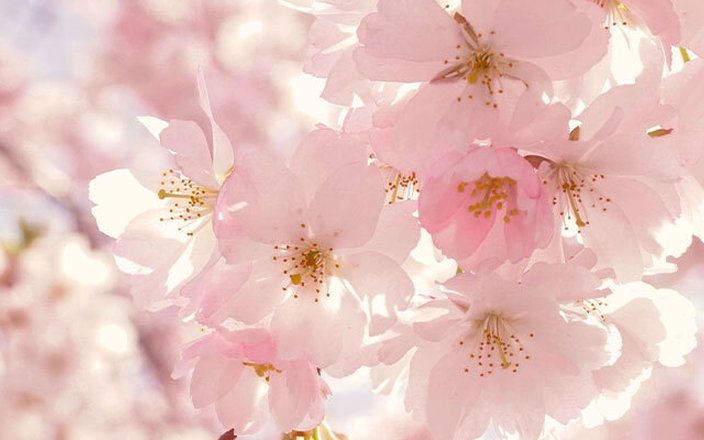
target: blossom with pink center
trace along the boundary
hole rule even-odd
[[[537,248],[547,245],[552,235],[554,226],[548,198],[533,167],[512,148],[475,147],[466,154],[450,153],[434,165],[432,174],[427,178],[419,199],[420,223],[432,234],[434,243],[447,255],[458,260],[460,267],[466,270],[476,270],[483,265],[495,266],[507,260],[515,262],[530,255]]]
[[[258,329],[249,329],[234,331],[218,330],[195,341],[184,349],[181,360],[173,375],[180,376],[193,369],[191,381],[191,398],[196,408],[212,407],[226,430],[233,429],[237,435],[251,434],[261,430],[271,414],[278,428],[283,432],[311,430],[322,421],[325,411],[325,401],[331,391],[322,379],[316,366],[305,358],[285,359],[280,357],[277,350],[278,342],[268,331]]]
[[[381,176],[377,168],[367,164],[367,144],[351,136],[320,128],[311,133],[296,150],[288,165],[260,150],[245,151],[223,189],[216,229],[224,259],[206,270],[185,290],[201,292],[206,298],[196,316],[203,323],[216,324],[231,318],[249,325],[267,318],[284,356],[308,356],[318,367],[325,368],[340,361],[343,366],[355,366],[368,318],[371,333],[379,333],[394,323],[396,310],[405,308],[413,290],[412,282],[400,266],[419,239],[419,227],[413,214],[415,201],[384,206],[385,195]]]
[[[202,108],[211,121],[212,139],[210,143],[199,126],[193,122],[174,120],[167,124],[154,118],[142,118],[151,130],[156,132],[161,143],[172,155],[167,169],[130,170],[120,169],[96,176],[90,183],[90,198],[96,205],[92,210],[101,231],[117,239],[114,251],[121,269],[131,275],[132,293],[139,307],[158,308],[175,303],[174,294],[179,286],[208,262],[216,248],[216,241],[212,226],[212,214],[215,208],[220,187],[232,170],[234,155],[231,144],[213,118],[204,84],[199,76],[199,86]]]
[[[378,11],[364,18],[358,32],[361,47],[355,52],[358,70],[367,78],[380,81],[421,83],[420,89],[402,108],[391,134],[392,148],[400,149],[415,157],[460,135],[464,143],[489,137],[507,142],[537,140],[551,133],[548,121],[558,121],[569,117],[563,107],[545,104],[544,98],[552,95],[552,80],[570,78],[585,71],[605,54],[607,40],[602,36],[585,41],[594,27],[587,15],[580,13],[568,0],[551,0],[527,3],[513,0],[463,0],[461,8],[452,15],[452,8],[443,8],[432,0],[412,1],[381,0],[378,4]],[[599,46],[599,50],[580,51],[583,44]],[[558,64],[562,69],[551,69]]]
[[[543,429],[546,415],[564,424],[575,418],[598,392],[592,381],[592,372],[605,364],[611,356],[606,346],[607,334],[603,328],[584,321],[568,319],[562,313],[562,304],[596,296],[599,281],[585,269],[569,264],[543,264],[536,266],[538,274],[534,277],[529,270],[523,278],[516,279],[495,274],[462,274],[445,283],[449,298],[431,301],[426,307],[434,308],[441,314],[434,319],[415,323],[415,328],[422,339],[411,363],[407,406],[423,417],[437,440],[478,438],[491,426],[503,436],[516,435],[526,439],[537,438]]]

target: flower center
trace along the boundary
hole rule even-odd
[[[544,180],[543,184],[547,185],[551,179],[555,187],[555,193],[551,203],[559,209],[559,214],[563,219],[565,230],[569,230],[572,223],[579,229],[584,228],[590,224],[587,208],[600,209],[605,212],[612,200],[600,193],[594,184],[607,178],[604,174],[595,173],[584,177],[575,167],[565,164],[552,164],[548,179]]]
[[[593,316],[603,322],[607,321],[606,320],[606,316],[601,308],[607,307],[607,303],[600,299],[591,299],[587,300],[581,300],[576,303],[588,316]]]
[[[244,366],[253,368],[257,376],[264,378],[268,382],[270,381],[272,372],[278,373],[282,373],[282,370],[277,369],[271,364],[258,364],[247,362],[241,362]]]
[[[340,267],[332,252],[333,248],[324,249],[319,244],[302,236],[299,243],[291,244],[275,245],[272,260],[282,263],[285,268],[281,271],[288,279],[288,284],[282,287],[283,291],[289,288],[294,289],[293,297],[298,298],[301,289],[308,289],[315,292],[314,302],[319,302],[319,296],[324,293],[326,297],[330,297],[327,280],[333,274],[334,270]],[[301,224],[301,228],[306,228],[306,224]]]
[[[628,26],[628,15],[630,11],[628,7],[620,0],[591,0],[600,7],[606,10],[607,14],[604,25],[604,29],[609,29],[610,26],[617,26],[619,25]]]
[[[465,41],[465,45],[457,44],[457,54],[453,59],[444,59],[444,64],[450,66],[436,76],[435,81],[443,80],[464,79],[469,86],[480,86],[485,93],[482,97],[486,106],[494,108],[499,106],[494,100],[495,94],[504,94],[503,79],[520,80],[527,88],[527,83],[511,72],[516,65],[517,61],[507,57],[501,52],[494,51],[488,41],[484,41],[484,35],[475,31],[469,22],[460,13],[455,13],[454,18],[461,28]],[[465,97],[471,100],[476,98],[474,94],[470,93]],[[458,96],[456,101],[461,102],[465,96]],[[489,37],[493,36],[495,32],[490,30]]]
[[[492,314],[477,322],[477,328],[481,329],[481,333],[469,336],[459,341],[459,345],[463,347],[470,342],[474,343],[468,356],[469,364],[464,369],[465,373],[473,372],[482,377],[492,375],[496,367],[500,367],[500,371],[510,371],[515,374],[520,367],[520,362],[530,360],[530,356],[526,352],[520,339],[510,327],[510,322],[498,315]],[[534,337],[534,333],[529,333],[530,338]]]
[[[408,174],[397,172],[387,178],[385,189],[387,203],[390,204],[401,201],[414,199],[420,191],[419,184],[415,171]]]
[[[382,161],[373,153],[368,156],[372,163],[376,164],[380,172],[385,183],[384,190],[386,194],[386,203],[391,204],[402,201],[416,199],[420,191],[420,185],[415,171],[405,173],[400,171],[394,167]]]
[[[202,186],[172,169],[167,172],[163,172],[159,190],[157,194],[160,200],[168,200],[168,215],[161,217],[159,222],[174,221],[179,223],[178,230],[185,232],[188,237],[192,236],[207,223],[210,215],[213,211],[219,190]]]
[[[483,217],[490,218],[495,212],[504,210],[503,219],[505,223],[510,223],[512,216],[518,215],[519,211],[515,207],[515,199],[516,181],[509,177],[492,177],[488,173],[484,173],[481,178],[471,183],[473,187],[469,192],[471,204],[468,207],[468,211],[477,218]],[[460,182],[457,187],[457,192],[466,192],[470,182]]]

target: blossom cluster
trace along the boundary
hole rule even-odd
[[[500,437],[541,438],[577,420],[589,427],[622,417],[654,368],[681,366],[696,344],[696,309],[678,291],[648,282],[651,276],[678,270],[672,261],[704,234],[704,106],[698,86],[702,80],[704,10],[697,2],[681,0],[470,0],[289,0],[285,4],[312,15],[304,71],[326,81],[321,97],[342,109],[336,126],[316,125],[298,144],[283,147],[270,138],[248,134],[240,114],[220,114],[214,104],[230,98],[210,90],[207,65],[195,81],[201,113],[193,119],[139,118],[165,150],[156,160],[95,176],[89,190],[99,228],[115,239],[113,250],[120,269],[127,273],[135,303],[148,311],[174,306],[183,320],[198,322],[204,334],[184,347],[174,376],[190,375],[193,405],[213,410],[231,436],[258,433],[272,420],[280,433],[307,438],[335,437],[324,423],[329,377],[343,378],[366,366],[375,380],[404,389],[406,410],[437,440],[478,438],[488,433]]]

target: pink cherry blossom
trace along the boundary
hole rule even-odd
[[[540,147],[530,148],[540,156],[531,158],[539,167],[539,172],[545,188],[551,195],[556,220],[562,224],[563,236],[578,232],[586,247],[594,251],[598,260],[596,270],[613,268],[617,279],[623,282],[638,280],[646,269],[654,266],[666,256],[681,253],[683,249],[679,242],[669,242],[660,233],[667,227],[673,225],[681,215],[682,209],[677,185],[686,173],[671,150],[661,144],[660,139],[648,134],[646,126],[653,126],[667,114],[660,110],[657,101],[639,97],[639,86],[624,86],[613,89],[598,99],[578,116],[579,128],[574,129],[569,138],[547,143]]]
[[[483,264],[496,265],[506,260],[515,262],[530,255],[533,250],[547,244],[554,228],[548,198],[532,166],[511,148],[473,147],[467,154],[451,153],[435,164],[433,173],[425,183],[419,202],[421,224],[430,232],[436,245],[449,256],[459,260],[460,267],[466,270],[475,270]]]
[[[202,107],[211,122],[212,136],[212,147],[197,124],[188,121],[172,120],[165,129],[160,121],[149,120],[150,124],[158,124],[162,130],[159,135],[162,145],[171,152],[173,163],[165,171],[151,170],[152,174],[140,181],[128,170],[115,170],[96,177],[91,183],[91,200],[98,205],[92,209],[101,230],[117,239],[114,249],[114,254],[131,264],[121,266],[131,275],[132,291],[135,301],[143,307],[158,308],[173,303],[175,288],[208,263],[217,246],[211,220],[220,187],[232,168],[233,152],[230,142],[213,119],[206,90],[200,76],[199,86]],[[123,218],[128,224],[115,224],[115,213],[123,210],[125,191],[130,193],[127,210],[135,218]],[[191,264],[190,270],[178,270],[176,264]],[[142,213],[136,202],[142,200]]]
[[[568,77],[583,72],[601,57],[606,49],[605,40],[594,43],[603,48],[589,62],[571,63],[573,57],[584,61],[586,54],[577,50],[591,32],[592,24],[587,16],[579,13],[569,1],[551,0],[529,5],[511,0],[494,0],[487,2],[463,1],[461,9],[452,16],[432,0],[413,2],[380,0],[377,12],[364,18],[358,32],[362,46],[355,53],[358,70],[372,80],[403,82],[421,82],[420,90],[401,108],[389,140],[395,149],[402,149],[421,162],[424,152],[459,138],[465,143],[481,138],[492,137],[507,141],[538,139],[545,137],[545,122],[568,118],[563,107],[544,104],[543,97],[552,95],[551,79],[557,79],[557,74],[546,72],[549,63],[541,67],[541,60],[562,57],[561,66],[571,66],[582,70],[560,73]]]
[[[657,363],[674,368],[685,363],[684,356],[690,353],[696,345],[696,312],[691,302],[673,289],[657,289],[643,282],[637,282],[611,287],[612,293],[602,299],[583,300],[578,303],[577,311],[595,318],[618,333],[621,341],[620,353],[615,362],[594,372],[594,379],[601,392],[587,412],[595,412],[611,420],[620,418],[629,405],[622,405],[622,412],[615,411],[612,401],[620,399],[630,399],[638,389],[641,383],[649,377],[651,368]]]
[[[315,365],[305,358],[283,359],[277,355],[277,340],[264,330],[256,329],[234,331],[219,331],[211,333],[195,341],[184,349],[182,359],[174,374],[181,375],[192,368],[191,395],[194,405],[198,408],[213,406],[218,418],[227,431],[232,428],[237,435],[254,433],[262,429],[270,414],[282,432],[297,430],[306,431],[314,428],[322,421],[325,411],[325,401],[330,392]]]
[[[367,144],[353,137],[320,127],[300,144],[287,166],[275,157],[258,150],[245,152],[224,188],[216,229],[225,260],[210,268],[194,281],[193,291],[205,292],[204,306],[197,315],[202,322],[218,323],[231,318],[249,325],[267,318],[285,356],[307,356],[322,369],[341,361],[338,366],[353,368],[361,362],[359,350],[368,318],[371,333],[378,333],[394,323],[396,310],[405,308],[414,289],[411,281],[400,265],[418,240],[418,225],[407,202],[384,207],[384,193],[381,175],[376,167],[367,165]],[[223,275],[214,276],[216,270]]]
[[[447,282],[448,299],[439,299],[427,304],[439,312],[434,319],[416,323],[416,330],[426,342],[421,342],[412,360],[407,405],[416,413],[423,416],[436,439],[462,439],[479,437],[492,425],[502,437],[513,434],[525,438],[537,438],[542,431],[546,415],[564,424],[576,417],[597,393],[591,374],[610,358],[606,348],[607,334],[603,329],[582,321],[566,319],[561,313],[561,303],[595,297],[598,280],[583,269],[566,264],[538,265],[538,275],[526,274],[525,281],[504,278],[496,274],[477,275],[462,274]],[[555,284],[545,273],[555,274],[562,282]]]

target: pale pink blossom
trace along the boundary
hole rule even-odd
[[[188,345],[184,350],[180,363],[173,374],[180,376],[193,369],[191,381],[191,397],[196,408],[213,407],[220,421],[226,430],[233,429],[237,435],[251,434],[261,430],[271,414],[281,432],[312,430],[322,421],[325,411],[325,401],[331,391],[322,379],[316,366],[305,358],[280,358],[277,348],[280,343],[267,331],[259,329],[249,329],[234,331],[220,330],[209,334]]]
[[[202,108],[211,122],[212,138],[210,143],[197,124],[187,121],[173,120],[168,125],[156,119],[145,119],[146,123],[156,130],[161,143],[171,154],[171,163],[167,169],[151,169],[151,176],[140,171],[138,179],[130,170],[116,170],[97,176],[90,184],[90,198],[97,205],[92,209],[101,231],[117,239],[113,251],[122,263],[121,268],[131,275],[132,293],[140,307],[159,308],[173,303],[177,287],[205,265],[216,250],[216,242],[212,227],[212,217],[220,187],[232,169],[234,153],[230,142],[214,120],[202,77],[198,77]]]
[[[456,259],[464,270],[476,270],[482,266],[495,266],[507,260],[515,262],[530,255],[537,248],[547,245],[553,232],[553,221],[548,197],[533,167],[513,149],[475,146],[465,154],[451,153],[434,164],[432,172],[425,182],[419,201],[420,223],[432,234],[434,243],[447,255]]]
[[[530,142],[547,136],[558,122],[569,117],[561,106],[546,105],[543,97],[552,95],[552,80],[574,76],[586,70],[602,56],[606,49],[606,40],[590,41],[603,49],[589,56],[578,50],[594,27],[587,15],[579,13],[569,1],[550,0],[528,5],[514,0],[464,1],[455,15],[431,0],[415,1],[382,1],[378,2],[378,11],[364,18],[358,32],[361,46],[355,53],[358,70],[372,80],[398,82],[421,83],[420,88],[403,106],[388,136],[389,148],[401,150],[422,163],[427,152],[459,140],[465,144],[477,138],[491,137],[497,140]],[[547,72],[552,64],[563,66],[562,72]],[[553,57],[560,58],[560,63],[552,63]],[[564,65],[574,68],[569,73]]]
[[[611,356],[606,347],[607,334],[601,327],[583,321],[567,319],[561,312],[562,304],[598,296],[598,280],[585,269],[570,264],[539,264],[519,279],[504,278],[497,274],[474,275],[462,274],[447,282],[448,298],[435,300],[426,306],[437,310],[437,318],[415,323],[416,330],[422,339],[412,361],[407,404],[417,415],[423,416],[436,440],[478,438],[491,426],[503,437],[518,435],[522,438],[537,438],[543,430],[546,415],[564,424],[579,416],[580,410],[586,407],[598,392],[592,381],[592,372],[602,366]]]
[[[594,382],[600,392],[583,414],[585,422],[592,425],[620,418],[629,409],[631,399],[645,381],[649,379],[654,365],[658,364],[668,367],[676,367],[684,364],[684,357],[691,352],[696,345],[696,311],[691,302],[673,289],[657,289],[643,282],[610,286],[610,293],[602,298],[581,299],[565,309],[567,315],[599,323],[609,330],[613,343],[620,346],[618,355],[605,366],[593,372]]]
[[[367,145],[354,137],[321,128],[311,133],[296,150],[288,165],[258,149],[244,152],[224,188],[216,229],[224,259],[195,279],[191,291],[204,293],[206,297],[197,316],[202,322],[218,323],[231,318],[249,324],[268,319],[284,356],[308,356],[318,367],[325,368],[338,362],[351,368],[359,361],[359,352],[368,319],[371,333],[378,333],[394,323],[396,310],[405,308],[414,289],[411,281],[400,265],[418,240],[418,225],[407,202],[384,207],[385,195],[381,176],[376,167],[367,165]]]
[[[662,139],[649,133],[646,127],[656,125],[668,115],[666,109],[660,107],[657,99],[642,96],[645,85],[619,86],[602,96],[575,118],[579,124],[567,138],[530,148],[539,155],[530,159],[537,165],[545,190],[551,194],[554,213],[564,235],[570,235],[577,231],[585,246],[595,252],[597,259],[596,270],[613,269],[616,277],[621,283],[640,279],[645,270],[654,267],[666,256],[683,252],[681,241],[669,240],[661,234],[664,229],[675,224],[683,212],[677,186],[686,173],[671,150],[661,144]]]

